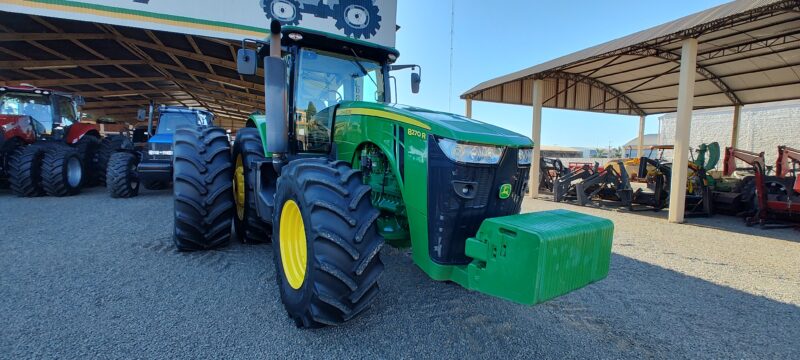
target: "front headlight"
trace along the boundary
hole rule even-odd
[[[532,162],[533,153],[533,149],[529,148],[525,149],[519,149],[518,156],[518,164],[521,165],[530,165]]]
[[[443,139],[438,139],[438,144],[447,157],[456,162],[484,164],[498,164],[501,158],[503,151],[503,147],[487,145],[480,145],[461,143],[454,140],[441,138]]]
[[[171,156],[173,155],[173,151],[171,150],[149,150],[148,153],[148,155],[154,156],[161,155],[167,156]]]

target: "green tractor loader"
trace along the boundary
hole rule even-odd
[[[531,139],[504,129],[456,115],[393,104],[390,95],[390,71],[408,67],[392,65],[400,54],[394,49],[328,33],[272,23],[270,40],[239,50],[238,65],[241,74],[254,75],[259,64],[264,67],[266,114],[251,117],[246,128],[238,130],[232,150],[221,128],[179,129],[175,138],[175,218],[174,241],[180,250],[208,250],[226,244],[232,235],[231,220],[239,238],[245,242],[272,241],[278,286],[286,309],[299,328],[341,324],[364,312],[378,295],[378,281],[384,269],[379,253],[385,242],[398,247],[411,247],[413,262],[434,280],[455,282],[469,289],[528,305],[544,302],[606,277],[609,269],[613,224],[608,220],[563,210],[520,214],[533,157]],[[412,73],[412,86],[417,89],[420,74]]]

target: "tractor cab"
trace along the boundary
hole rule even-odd
[[[337,108],[348,103],[361,102],[378,104],[391,102],[391,71],[412,68],[412,85],[417,90],[421,78],[419,66],[411,65],[395,67],[391,65],[400,54],[397,50],[349,38],[292,26],[282,27],[281,55],[286,67],[286,74],[289,80],[287,98],[289,125],[289,154],[327,153],[331,150],[332,138],[332,128]],[[256,66],[256,59],[269,58],[270,42],[259,42],[259,50],[247,52],[254,62],[245,65]]]
[[[68,143],[77,142],[79,136],[70,133],[70,128],[79,122],[78,107],[83,101],[81,97],[64,94],[45,89],[41,89],[33,87],[0,87],[0,114],[13,117],[28,117],[37,137],[56,140],[66,139]],[[92,127],[87,124],[81,124],[81,127]]]

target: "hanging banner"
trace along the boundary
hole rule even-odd
[[[11,12],[156,30],[237,40],[248,38],[260,39],[266,37],[271,20],[275,19],[286,25],[292,25],[349,37],[389,47],[395,47],[397,0],[193,0],[189,1],[159,0],[0,0],[0,10]]]

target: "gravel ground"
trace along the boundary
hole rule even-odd
[[[224,250],[190,254],[176,253],[171,241],[172,204],[169,192],[144,192],[138,199],[110,200],[101,188],[70,198],[19,199],[0,191],[0,217],[5,219],[0,238],[0,358],[299,358],[449,358],[798,358],[800,343],[800,233],[789,230],[762,231],[743,227],[736,219],[722,217],[692,221],[694,225],[670,225],[650,213],[631,214],[561,205],[614,220],[616,227],[611,273],[607,279],[540,306],[526,307],[467,291],[452,284],[429,281],[411,262],[407,252],[386,248],[382,255],[387,266],[378,302],[362,316],[344,326],[311,331],[296,329],[285,314],[277,294],[271,248],[267,245],[248,246],[234,244]],[[560,205],[530,199],[524,206],[529,210],[550,209]]]

